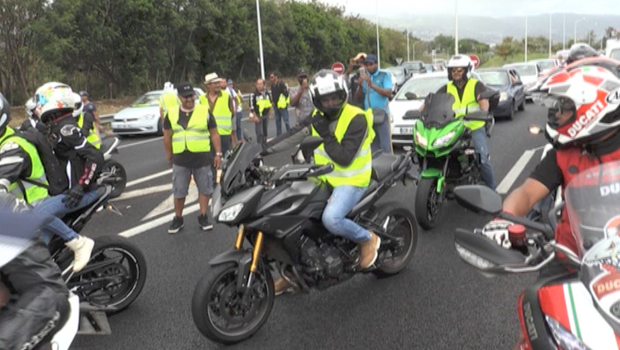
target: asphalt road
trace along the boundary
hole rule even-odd
[[[453,201],[444,206],[444,215],[438,227],[430,232],[421,231],[414,259],[401,274],[387,279],[378,279],[371,275],[360,275],[345,283],[322,292],[277,298],[269,320],[256,335],[243,343],[229,347],[235,349],[491,349],[512,348],[518,336],[517,296],[534,276],[508,276],[489,279],[483,277],[460,260],[454,248],[453,235],[457,227],[469,228],[480,227],[489,219],[468,212]],[[170,184],[170,174],[157,175],[167,170],[161,139],[138,137],[123,139],[123,147],[115,158],[126,166],[130,183],[154,174],[155,178],[127,187],[126,192],[138,196],[115,202],[124,216],[118,216],[109,211],[98,213],[83,233],[94,237],[117,234],[132,229],[137,234],[129,238],[143,250],[148,263],[148,275],[146,285],[141,295],[129,309],[109,319],[113,334],[109,336],[78,336],[74,342],[74,349],[219,349],[224,347],[203,338],[193,324],[190,307],[194,287],[210,259],[233,246],[236,230],[220,225],[206,233],[199,230],[196,212],[186,215],[184,231],[170,236],[166,231],[172,211],[151,214],[151,219],[141,220],[157,207],[171,205],[170,193],[165,186]],[[499,121],[490,140],[490,146],[496,181],[500,183],[524,152],[544,144],[544,137],[528,135],[526,128],[531,123],[543,124],[545,116],[541,109],[528,103],[525,112],[518,112],[514,121]],[[415,187],[398,185],[385,196],[412,207]],[[281,165],[289,161],[290,153],[268,156],[266,164]],[[538,150],[515,182],[521,183],[541,154]],[[276,134],[273,119],[270,125],[270,136]]]

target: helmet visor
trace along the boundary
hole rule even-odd
[[[572,123],[575,119],[576,115],[576,104],[572,99],[562,96],[558,96],[547,94],[538,94],[538,95],[533,96],[534,103],[547,109],[548,124],[552,129],[557,130]]]

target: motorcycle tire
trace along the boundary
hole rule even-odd
[[[104,167],[99,177],[103,179],[103,183],[109,184],[113,186],[113,190],[110,195],[110,199],[115,198],[121,195],[126,187],[127,177],[126,172],[123,166],[118,162],[114,160],[109,160],[104,163]]]
[[[243,291],[237,291],[238,264],[232,262],[223,264],[209,267],[196,286],[192,300],[192,313],[194,322],[199,331],[210,340],[224,344],[234,344],[249,338],[259,330],[267,320],[271,312],[273,306],[275,295],[273,279],[268,268],[261,264],[254,275],[254,285],[251,289],[250,305],[240,305],[243,297]],[[224,321],[224,325],[217,322],[218,318]],[[231,328],[225,329],[223,328],[231,323]]]
[[[417,188],[415,202],[415,217],[420,226],[425,230],[429,230],[435,227],[438,218],[441,213],[441,210],[443,202],[443,197],[442,193],[437,193],[437,186],[438,178],[420,178]]]
[[[380,225],[383,226],[388,218],[386,231],[389,235],[403,239],[403,244],[395,249],[379,249],[379,256],[376,263],[377,269],[372,272],[379,277],[388,277],[399,273],[407,266],[413,257],[416,249],[418,238],[418,227],[414,215],[410,210],[403,208],[401,204],[394,202],[382,204],[378,217],[381,219]]]
[[[147,273],[146,259],[140,249],[126,238],[114,235],[95,238],[95,244],[89,263],[79,272],[74,274],[67,283],[70,290],[77,285],[76,293],[80,298],[80,302],[86,302],[96,307],[104,308],[109,315],[122,311],[135,301],[140,294],[145,284]],[[98,297],[98,292],[103,295]],[[67,267],[69,262],[65,262]]]

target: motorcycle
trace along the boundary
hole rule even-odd
[[[87,265],[77,273],[73,273],[73,253],[58,236],[54,236],[48,245],[52,258],[58,265],[62,273],[62,277],[70,290],[79,297],[81,312],[91,325],[88,332],[93,332],[98,334],[110,332],[106,315],[115,314],[127,308],[140,294],[145,284],[147,273],[146,259],[140,249],[126,238],[114,235],[93,238],[95,243],[91,258]],[[63,221],[76,232],[80,232],[100,208],[109,208],[115,210],[108,202],[113,191],[112,186],[107,185],[98,189],[99,197],[93,204],[63,217]]]
[[[206,337],[219,343],[230,344],[245,340],[259,330],[269,317],[275,298],[272,266],[299,291],[308,293],[312,289],[322,290],[346,281],[358,273],[370,272],[378,276],[391,276],[403,270],[412,258],[417,244],[417,227],[414,215],[400,203],[376,203],[398,181],[405,181],[412,167],[411,148],[405,156],[383,155],[372,161],[372,181],[365,195],[348,216],[363,227],[374,232],[382,238],[375,269],[361,270],[358,261],[359,253],[357,244],[346,239],[328,233],[321,223],[321,216],[331,194],[330,187],[315,178],[333,171],[333,165],[291,164],[279,168],[263,167],[257,157],[263,146],[250,142],[246,133],[246,141],[236,147],[229,159],[222,166],[222,178],[213,196],[213,216],[215,221],[238,229],[234,248],[212,259],[195,288],[192,301],[193,320],[199,331]],[[321,138],[311,137],[303,141],[299,148],[309,152],[322,144]]]
[[[520,345],[521,350],[538,349],[620,349],[620,327],[620,247],[620,198],[617,193],[620,170],[620,162],[612,162],[588,169],[578,174],[565,188],[565,207],[578,248],[576,253],[554,240],[554,230],[550,224],[544,224],[503,212],[501,197],[491,189],[483,186],[463,186],[455,189],[456,200],[466,208],[508,220],[526,227],[525,235],[520,242],[520,250],[506,249],[480,234],[479,229],[472,232],[458,228],[455,237],[456,249],[462,260],[488,277],[504,274],[513,274],[541,272],[539,279],[525,289],[519,297],[519,320],[524,341]],[[555,216],[553,209],[548,215]]]
[[[465,121],[479,120],[484,121],[493,121],[492,115],[485,111],[477,111],[466,115],[462,118],[455,118],[455,113],[452,109],[454,98],[451,94],[430,94],[426,99],[424,111],[414,110],[407,112],[403,119],[408,120],[418,119],[413,126],[414,144],[416,153],[420,166],[420,179],[416,190],[415,207],[416,218],[423,229],[429,230],[435,227],[445,201],[451,193],[454,186],[465,184],[476,184],[481,182],[481,175],[480,162],[474,150],[472,142],[471,131],[465,127]],[[498,93],[492,90],[483,93],[481,97],[489,100],[492,109],[497,100]]]
[[[101,147],[104,157],[104,163],[103,168],[98,179],[98,185],[108,184],[112,186],[113,190],[110,195],[110,199],[115,198],[121,195],[126,187],[127,177],[126,171],[122,164],[112,159],[112,153],[119,153],[117,148],[120,143],[120,138],[116,137],[107,137],[102,140]]]

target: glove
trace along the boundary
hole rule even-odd
[[[73,208],[77,206],[80,202],[84,195],[84,192],[81,186],[73,186],[62,201],[68,209],[69,208]]]
[[[330,122],[328,118],[323,116],[319,114],[316,114],[312,119],[312,124],[314,128],[317,132],[322,138],[325,138],[331,134],[330,131]]]
[[[506,249],[510,249],[512,245],[509,236],[509,229],[514,223],[510,221],[504,220],[493,220],[485,225],[482,230],[482,234],[486,237],[494,241],[499,245]]]

